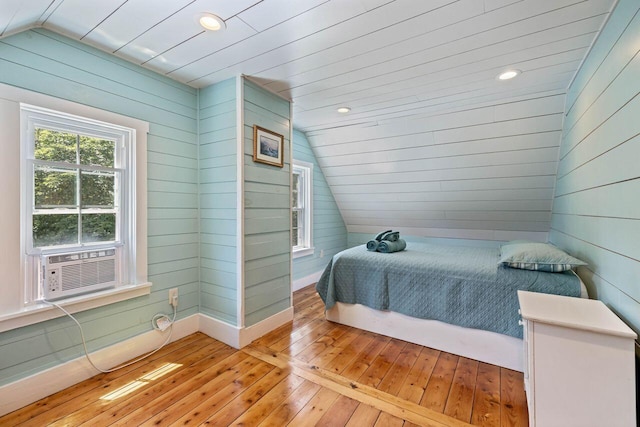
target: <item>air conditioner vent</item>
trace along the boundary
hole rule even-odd
[[[89,292],[93,292],[115,286],[116,282],[116,253],[115,249],[108,249],[43,256],[44,282],[44,295],[46,299],[56,299]]]

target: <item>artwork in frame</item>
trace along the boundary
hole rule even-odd
[[[283,159],[284,137],[281,135],[256,125],[254,125],[254,146],[253,161],[280,167],[283,167]]]

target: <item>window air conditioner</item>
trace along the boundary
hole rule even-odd
[[[44,299],[58,299],[84,293],[93,292],[116,286],[116,249],[101,249],[88,251],[47,255],[43,255],[44,293]]]

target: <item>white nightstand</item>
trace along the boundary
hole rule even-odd
[[[636,417],[634,341],[637,335],[600,301],[521,291],[517,291],[524,330],[524,377],[531,427],[566,427],[635,426]]]

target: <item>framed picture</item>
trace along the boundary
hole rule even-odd
[[[283,167],[283,156],[284,140],[283,136],[256,125],[254,125],[254,146],[253,161],[280,167]]]

